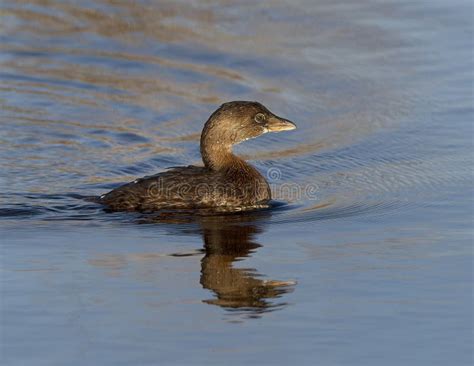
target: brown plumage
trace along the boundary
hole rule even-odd
[[[224,104],[213,113],[205,124],[202,132],[200,146],[204,167],[189,166],[176,168],[123,185],[100,197],[100,202],[113,211],[154,211],[164,209],[187,209],[210,208],[218,210],[236,210],[252,208],[266,204],[271,198],[270,188],[263,176],[253,167],[232,153],[232,146],[248,139],[257,137],[266,132],[275,132],[293,129],[297,127],[291,122],[275,115],[258,102],[235,101]]]

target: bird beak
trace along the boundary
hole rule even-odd
[[[283,118],[276,116],[271,116],[268,120],[266,127],[269,132],[274,132],[287,131],[296,129],[296,125],[292,122]]]

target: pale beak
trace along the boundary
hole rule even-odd
[[[266,127],[269,132],[274,132],[287,131],[296,129],[296,125],[292,122],[283,118],[275,116],[272,116],[268,118],[267,122]]]

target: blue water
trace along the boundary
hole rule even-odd
[[[162,2],[4,0],[0,6],[0,218],[1,246],[0,359],[3,365],[418,365],[471,365],[473,361],[473,163],[473,10],[471,1],[364,1]],[[175,166],[200,163],[199,134],[206,119],[221,103],[232,100],[258,100],[277,114],[297,122],[298,129],[289,133],[269,134],[236,147],[236,151],[269,178],[275,200],[272,209],[234,215],[108,213],[83,197],[102,194],[122,183]]]

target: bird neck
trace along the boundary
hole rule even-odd
[[[219,130],[211,129],[205,129],[201,137],[200,145],[200,149],[203,162],[206,168],[215,171],[221,171],[237,173],[237,176],[243,176],[260,177],[260,175],[256,169],[242,159],[233,154],[232,149],[233,144],[220,133]]]
[[[212,124],[208,127],[209,122],[208,120],[201,136],[200,145],[200,150],[203,162],[208,169],[216,171],[221,170],[233,165],[233,161],[240,160],[232,152],[232,144],[219,129],[212,128]]]
[[[216,143],[211,144],[201,143],[201,151],[202,159],[204,164],[208,169],[216,171],[226,169],[234,165],[241,160],[241,159],[236,156],[232,153],[232,149],[231,145]]]

